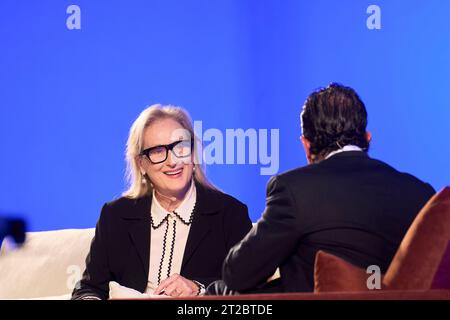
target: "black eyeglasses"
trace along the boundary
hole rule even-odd
[[[194,146],[193,140],[180,140],[167,145],[160,145],[145,149],[140,154],[141,156],[145,156],[154,164],[162,163],[167,159],[169,150],[178,158],[184,158],[190,156],[192,152],[193,144]]]

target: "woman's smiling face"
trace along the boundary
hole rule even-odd
[[[192,180],[194,152],[189,149],[182,151],[178,154],[187,154],[187,156],[178,157],[173,153],[181,150],[178,145],[173,148],[178,150],[167,151],[167,158],[162,163],[152,163],[147,156],[140,156],[140,166],[146,173],[156,191],[164,195],[172,197],[182,198],[187,191]],[[178,141],[186,141],[190,149],[191,146],[190,141],[194,138],[190,136],[189,131],[182,127],[180,123],[170,118],[164,118],[156,121],[146,128],[143,135],[143,150],[158,146],[166,146]],[[157,158],[164,159],[166,150],[163,148],[159,148],[151,153]]]

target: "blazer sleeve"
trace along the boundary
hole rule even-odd
[[[223,267],[223,279],[228,287],[233,290],[244,291],[254,288],[261,284],[265,283],[270,276],[272,276],[278,266],[294,251],[301,236],[297,215],[298,213],[294,199],[287,185],[281,181],[281,177],[271,177],[267,187],[266,202],[266,207],[262,217],[255,226],[242,241],[237,244],[231,249],[226,258]]]
[[[107,249],[108,245],[108,207],[106,203],[102,209],[100,217],[95,230],[95,235],[91,243],[90,250],[86,259],[86,268],[81,279],[75,287],[72,293],[72,300],[91,299],[107,299],[109,295],[109,282],[111,279],[111,275],[108,260],[108,253]]]

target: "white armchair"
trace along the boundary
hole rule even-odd
[[[85,267],[85,261],[95,229],[90,227],[89,229],[70,229],[53,231],[31,232],[27,233],[27,239],[22,248],[16,248],[9,242],[5,240],[0,251],[0,299],[70,299],[71,293],[76,283],[80,279]]]

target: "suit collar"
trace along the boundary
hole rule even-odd
[[[335,155],[343,152],[358,151],[364,151],[359,146],[353,145],[345,145],[345,146],[337,150],[335,150],[331,152],[327,155],[326,155],[325,159],[327,159]]]
[[[350,157],[368,158],[368,154],[366,152],[362,151],[343,151],[345,152],[340,152],[331,156],[330,158],[322,160],[323,162],[325,161],[329,161],[335,159]]]

